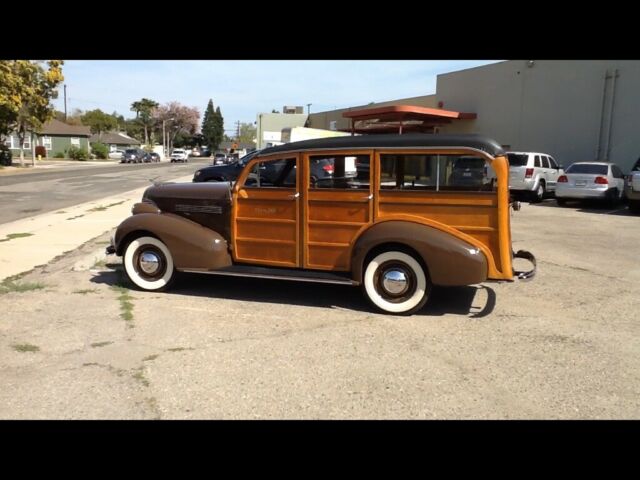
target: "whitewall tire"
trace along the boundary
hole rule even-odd
[[[399,251],[386,251],[375,256],[366,267],[363,280],[363,289],[366,296],[373,306],[386,313],[408,315],[417,311],[422,308],[428,299],[431,288],[430,282],[424,269],[419,261],[409,254]]]
[[[135,285],[144,290],[153,291],[165,290],[171,283],[175,276],[175,271],[174,264],[171,253],[165,244],[157,238],[145,236],[131,241],[126,248],[123,258],[124,269],[127,276]]]

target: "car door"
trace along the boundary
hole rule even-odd
[[[615,185],[618,190],[618,192],[623,192],[624,190],[624,175],[618,166],[614,164],[615,165],[611,165],[611,172],[615,182]]]
[[[372,171],[370,167],[373,151],[360,151],[342,152],[311,152],[303,157],[304,193],[303,268],[325,270],[348,271],[351,266],[351,248],[359,232],[373,221],[373,194],[371,178]]]
[[[233,257],[235,262],[284,267],[300,267],[299,241],[300,195],[298,187],[298,155],[289,153],[283,156],[251,160],[240,175],[233,189],[232,231]]]

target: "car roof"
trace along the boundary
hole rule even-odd
[[[507,151],[506,154],[513,154],[532,155],[536,155],[553,156],[549,154],[548,153],[536,152],[534,152],[514,151]]]
[[[592,161],[585,161],[581,162],[573,162],[572,165],[581,164],[601,165],[616,165],[612,162]]]
[[[304,150],[337,149],[380,148],[425,147],[447,147],[468,148],[485,152],[495,157],[504,154],[504,150],[496,141],[484,136],[475,134],[431,134],[412,133],[408,134],[375,134],[356,136],[330,137],[293,142],[268,148],[261,151],[260,156],[278,153]]]

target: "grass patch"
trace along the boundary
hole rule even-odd
[[[106,341],[104,342],[100,342],[92,343],[91,346],[93,348],[97,348],[109,345],[113,343],[112,341]]]
[[[132,302],[133,298],[129,295],[129,291],[127,288],[120,285],[115,285],[110,288],[119,293],[118,300],[120,303],[120,317],[127,322],[128,328],[133,328],[133,304]]]
[[[145,377],[144,372],[144,367],[141,367],[137,369],[136,370],[132,375],[133,378],[141,383],[146,387],[150,386],[149,385],[149,380]]]
[[[71,293],[77,294],[81,294],[84,295],[89,293],[93,293],[97,292],[97,289],[93,288],[95,289],[83,289],[75,290]]]
[[[83,217],[84,215],[85,214],[82,214],[72,217],[67,218],[67,220],[71,220]]]
[[[103,211],[111,207],[122,204],[126,201],[122,201],[110,204],[105,206],[101,205],[97,207],[87,210],[87,212],[92,212]]]
[[[12,292],[16,292],[21,293],[29,291],[44,289],[45,285],[41,283],[37,282],[29,282],[17,283],[13,278],[15,277],[10,277],[0,282],[0,294],[4,294]]]
[[[5,239],[0,239],[0,242],[5,242],[16,238],[20,238],[27,237],[35,235],[31,233],[11,233],[13,234],[8,234]]]
[[[30,344],[13,344],[12,347],[15,351],[22,352],[22,353],[27,352],[36,352],[40,350],[38,346]]]
[[[151,361],[156,359],[160,356],[157,354],[153,355],[151,355],[144,358],[143,357],[143,361]]]
[[[106,262],[103,258],[102,260],[97,260],[94,264],[92,268],[99,268],[106,267]]]

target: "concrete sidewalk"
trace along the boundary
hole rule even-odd
[[[31,164],[31,160],[25,160],[24,167],[20,167],[19,162],[14,160],[12,166],[4,166],[0,170],[0,176],[11,175],[19,175],[59,169],[65,169],[71,167],[93,167],[112,166],[120,164],[119,160],[86,161],[64,160],[45,160],[37,161],[35,168]]]
[[[28,271],[39,265],[46,264],[56,257],[75,249],[86,242],[115,228],[130,215],[132,206],[139,201],[150,184],[137,189],[44,214],[0,225],[0,281],[17,274]],[[189,175],[170,180],[174,182],[189,182],[193,176]]]

